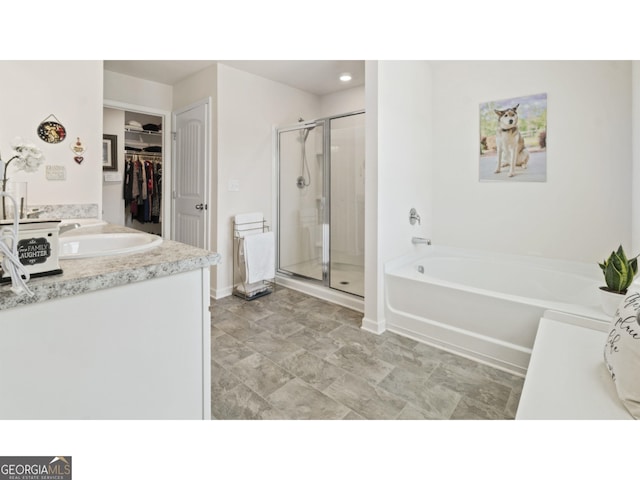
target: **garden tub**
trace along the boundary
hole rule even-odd
[[[603,283],[602,274],[597,263],[590,264],[520,255],[503,254],[437,246],[426,246],[420,249],[423,253],[394,260],[385,264],[385,306],[386,328],[391,331],[488,364],[515,374],[525,375],[539,322],[546,310],[565,312],[607,322],[611,318],[601,310],[598,289]]]

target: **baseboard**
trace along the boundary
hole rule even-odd
[[[362,329],[371,333],[378,334],[382,334],[386,329],[385,320],[379,321],[373,320],[369,318],[364,317],[362,321]]]
[[[222,289],[216,289],[212,287],[210,290],[210,293],[211,297],[217,300],[231,295],[233,291],[233,287],[226,287]]]
[[[520,365],[498,358],[500,356],[486,354],[475,350],[465,348],[459,345],[448,343],[420,332],[394,325],[389,325],[388,331],[416,341],[454,354],[511,374],[521,377],[525,377],[527,369],[523,364],[528,363],[523,361]]]

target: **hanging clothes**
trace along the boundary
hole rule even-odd
[[[133,166],[132,162],[127,159],[125,163],[124,183],[123,194],[125,205],[129,205],[133,199],[133,184],[132,180],[133,172]]]
[[[125,170],[123,190],[123,196],[128,213],[134,219],[141,223],[160,223],[161,215],[162,162],[157,159],[140,155],[127,155],[125,163]]]
[[[154,186],[152,198],[151,219],[151,223],[159,223],[161,214],[161,205],[162,175],[162,165],[160,162],[156,162],[153,166],[153,172]]]

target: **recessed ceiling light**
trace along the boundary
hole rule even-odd
[[[344,73],[342,73],[339,78],[341,82],[348,82],[352,80],[352,77],[350,73],[346,72]]]

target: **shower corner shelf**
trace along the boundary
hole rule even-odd
[[[264,219],[259,221],[253,221],[242,223],[233,222],[233,289],[232,294],[245,300],[253,300],[271,294],[275,289],[275,278],[264,280],[259,285],[246,283],[244,263],[242,259],[242,243],[243,239],[246,234],[267,232],[271,230]]]

